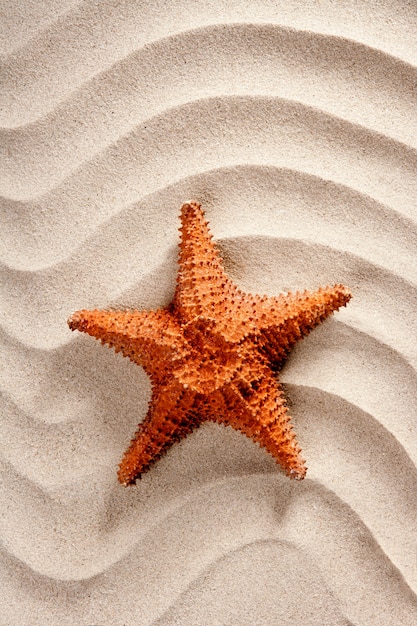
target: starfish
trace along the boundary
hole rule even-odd
[[[289,352],[295,343],[336,310],[345,305],[351,297],[349,290],[341,284],[316,290],[284,294],[274,297],[252,295],[241,291],[226,275],[220,254],[213,240],[200,205],[194,201],[183,205],[181,211],[179,269],[173,301],[166,307],[157,310],[137,311],[80,310],[72,314],[68,321],[69,327],[92,335],[144,368],[151,380],[152,394],[147,415],[139,427],[119,466],[118,475],[120,483],[126,486],[134,483],[173,443],[182,439],[206,420],[230,426],[242,432],[268,451],[291,478],[304,479],[307,470],[290,420],[283,392],[277,377]]]

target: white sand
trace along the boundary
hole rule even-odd
[[[0,625],[129,626],[135,624],[376,625],[417,623],[417,295],[416,284],[417,204],[417,13],[413,2],[302,0],[203,2],[44,1],[2,2],[3,101],[0,108],[2,159],[0,166],[2,311],[1,527]],[[236,432],[209,424],[175,447],[134,487],[124,489],[117,483],[115,467],[146,410],[151,390],[145,372],[89,337],[69,332],[65,320],[74,309],[106,306],[152,308],[168,304],[174,289],[180,205],[189,198],[202,202],[231,277],[245,290],[269,294],[344,281],[354,292],[352,303],[296,347],[282,374],[295,427],[309,468],[305,482],[290,482],[266,453]]]

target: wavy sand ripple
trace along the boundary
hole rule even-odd
[[[187,593],[200,592],[200,605],[211,601],[212,587],[201,589],[206,573],[215,574],[224,562],[231,562],[236,576],[245,562],[233,563],[236,552],[256,556],[256,544],[268,542],[273,555],[275,541],[293,548],[295,563],[304,570],[304,581],[315,578],[316,584],[322,587],[326,606],[329,593],[339,602],[328,607],[355,623],[384,623],[395,609],[400,623],[411,624],[417,605],[415,598],[359,517],[330,491],[308,480],[297,492],[275,475],[260,474],[218,481],[199,491],[150,527],[149,535],[142,535],[126,556],[102,573],[83,579],[76,577],[70,581],[54,580],[32,570],[30,579],[36,581],[37,593],[42,590],[44,601],[34,603],[42,620],[53,594],[58,601],[54,603],[54,613],[64,617],[63,623],[71,623],[65,612],[70,601],[72,621],[86,621],[94,615],[96,620],[113,623],[153,621],[178,604],[178,611],[183,610],[184,604],[178,600]],[[271,566],[279,579],[280,566],[274,565],[270,556],[261,570],[261,580]],[[6,560],[8,579],[15,577],[19,569],[10,558]],[[224,529],[233,527],[234,533],[219,533],[219,528],[212,523],[220,518]],[[255,615],[262,614],[262,606],[256,602],[248,608]],[[140,603],[132,603],[139,590],[147,589]],[[21,585],[30,586],[23,571],[19,576]],[[192,617],[198,595],[187,608]],[[287,586],[281,582],[276,590],[277,596]],[[112,603],[103,603],[103,597],[111,594]],[[157,607],[152,600],[157,594],[160,599]],[[229,598],[233,603],[233,594],[227,594]],[[373,610],[378,605],[378,616]],[[318,535],[324,539],[317,543]],[[28,601],[34,602],[32,593]],[[175,561],[175,569],[169,566]],[[157,550],[158,559],[153,558]],[[240,600],[245,604],[246,596]]]
[[[412,3],[374,0],[348,3],[291,1],[167,2],[49,0],[43,3],[4,4],[3,10],[1,135],[0,228],[3,243],[0,253],[2,288],[0,470],[1,474],[0,579],[4,623],[29,625],[216,624],[413,624],[417,613],[416,527],[417,455],[417,381],[415,252],[417,240],[416,14]],[[89,338],[72,336],[64,322],[73,309],[98,306],[153,308],[169,303],[175,283],[179,205],[190,197],[202,202],[231,277],[245,290],[269,294],[339,282],[347,283],[355,295],[350,305],[297,346],[282,373],[290,408],[309,467],[308,479],[298,485],[283,477],[270,457],[237,432],[208,423],[171,450],[134,488],[121,489],[114,470],[150,398],[149,381],[142,370]]]
[[[144,6],[140,0],[122,3],[118,0],[101,0],[98,20],[96,0],[87,0],[68,12],[64,18],[59,19],[4,60],[5,96],[14,96],[14,100],[19,103],[16,113],[22,120],[21,110],[27,121],[32,120],[64,99],[81,84],[130,54],[139,47],[182,32],[201,27],[232,23],[257,24],[267,23],[355,40],[414,64],[417,56],[416,38],[417,18],[412,3],[400,2],[383,4],[375,0],[370,0],[365,4],[359,0],[355,0],[348,5],[336,4],[330,0],[319,3],[312,3],[301,0],[282,0],[272,3],[267,0],[250,1],[230,0],[227,5],[197,0],[191,4],[183,0],[167,4],[165,0],[157,0]],[[11,124],[16,125],[15,114],[10,113]]]
[[[305,104],[371,129],[416,148],[417,124],[413,116],[417,102],[415,88],[417,69],[387,55],[351,41],[267,26],[233,25],[213,27],[181,34],[166,41],[158,42],[139,51],[92,80],[70,97],[68,101],[40,120],[13,130],[2,130],[0,135],[13,171],[17,173],[25,168],[51,182],[73,170],[140,124],[159,113],[198,99],[231,95],[272,95]],[[13,106],[6,112],[8,120],[17,107]],[[387,115],[394,97],[398,105]],[[36,157],[42,152],[41,163]]]

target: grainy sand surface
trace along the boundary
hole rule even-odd
[[[415,2],[390,0],[162,1],[2,1],[1,6],[1,149],[0,178],[2,398],[0,441],[1,482],[0,623],[5,626],[256,625],[412,625],[417,623],[417,199],[417,11]],[[148,405],[151,387],[143,370],[84,335],[70,333],[65,320],[76,308],[155,308],[169,303],[175,286],[179,207],[190,198],[202,203],[231,278],[244,290],[271,295],[343,281],[355,294],[350,304],[297,346],[282,373],[291,413],[309,470],[306,481],[295,483],[286,478],[267,454],[237,432],[208,423],[172,450],[134,487],[123,489],[116,480],[116,467]]]

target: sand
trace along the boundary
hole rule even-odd
[[[411,625],[417,623],[417,293],[416,284],[417,204],[417,13],[414,2],[391,1],[172,1],[2,1],[1,176],[0,180],[2,399],[0,442],[1,480],[0,624],[8,626],[208,625]],[[235,431],[208,423],[172,449],[136,486],[125,489],[117,483],[116,467],[147,407],[151,388],[143,370],[86,336],[70,332],[65,321],[73,310],[92,307],[155,308],[169,303],[175,286],[179,207],[189,198],[201,202],[231,278],[244,290],[271,295],[343,281],[355,294],[350,304],[297,345],[281,374],[294,424],[309,470],[304,482],[291,482],[264,451]]]

